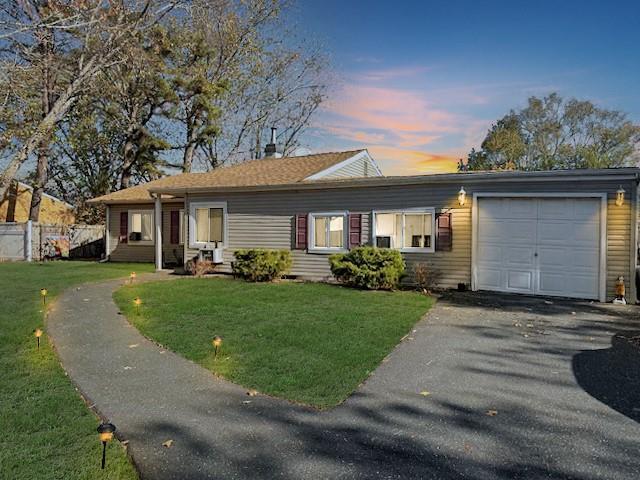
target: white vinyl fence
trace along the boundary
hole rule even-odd
[[[101,225],[48,225],[29,222],[23,223],[0,223],[0,261],[26,261],[59,258],[102,258],[105,251],[105,227]]]

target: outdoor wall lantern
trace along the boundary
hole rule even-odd
[[[214,347],[214,360],[217,356],[218,350],[222,343],[222,339],[223,340],[221,336],[215,336],[212,341],[212,343]]]
[[[139,315],[139,309],[142,302],[140,298],[138,297],[136,297],[133,301],[134,304],[136,309],[136,314]]]
[[[101,468],[103,469],[105,468],[106,452],[106,447],[107,443],[113,439],[114,433],[116,429],[115,425],[108,423],[102,423],[96,428],[99,434],[99,438],[103,445],[102,456]]]
[[[616,199],[615,203],[617,206],[621,206],[624,204],[624,200],[625,190],[620,186],[616,193]]]
[[[466,192],[463,187],[461,187],[458,193],[458,201],[460,206],[464,206],[466,202]]]
[[[34,332],[34,334],[37,340],[37,347],[39,350],[40,346],[40,338],[42,335],[43,331],[39,328],[37,328]]]
[[[40,291],[41,296],[43,301],[43,305],[47,304],[46,303],[46,297],[48,293],[46,288],[42,288]]]

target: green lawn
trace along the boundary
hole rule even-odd
[[[222,278],[204,278],[151,283],[122,288],[115,295],[116,301],[129,319],[142,333],[168,348],[236,383],[272,395],[323,408],[335,405],[344,400],[360,384],[432,305],[432,299],[414,292],[380,292],[362,291],[324,284],[282,282],[257,284]],[[220,334],[224,339],[220,354],[215,359],[211,339]],[[132,301],[138,295],[143,302],[138,315]]]
[[[133,268],[136,272],[152,271],[151,265],[103,264],[88,262],[51,262],[43,264],[0,263],[0,479],[14,480],[31,479],[136,479],[137,475],[118,442],[112,442],[109,448],[107,469],[101,472],[99,463],[101,450],[96,431],[98,420],[88,409],[66,376],[47,338],[39,290],[44,287],[48,289],[48,305],[65,289],[86,282],[128,275]],[[38,352],[33,332],[38,327],[43,327],[45,332]]]

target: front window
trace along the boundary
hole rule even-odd
[[[226,229],[226,205],[222,203],[192,203],[190,210],[190,228],[189,226],[190,244],[195,248],[211,248],[215,246],[220,246],[225,243]]]
[[[153,210],[141,210],[139,211],[129,211],[129,241],[133,243],[148,244],[153,243]]]
[[[206,243],[223,242],[223,208],[196,208],[196,242],[201,243]]]
[[[380,248],[392,248],[404,250],[412,250],[433,251],[434,214],[432,209],[422,209],[414,211],[382,212],[375,213],[375,245]]]
[[[311,214],[311,229],[312,233],[311,242],[311,249],[328,250],[339,250],[345,248],[345,226],[346,214],[340,213],[335,214]]]

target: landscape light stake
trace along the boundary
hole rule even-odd
[[[46,299],[47,293],[48,293],[46,288],[42,288],[40,291],[41,296],[43,301],[43,307],[46,303]]]
[[[101,468],[105,470],[106,453],[106,449],[107,443],[113,439],[113,435],[116,430],[115,424],[107,423],[101,423],[97,428],[99,435],[100,440],[103,446],[102,455]]]
[[[215,336],[212,341],[212,343],[214,347],[214,359],[218,357],[217,356],[218,350],[222,343],[222,339],[223,340],[221,336]]]
[[[139,315],[140,313],[139,311],[141,303],[142,303],[141,299],[138,297],[136,297],[133,302],[136,308],[136,314]]]
[[[137,275],[136,276],[136,272],[131,272],[130,275],[130,284],[133,285],[134,281],[135,280]]]
[[[43,331],[39,328],[37,328],[34,332],[35,336],[37,340],[37,347],[39,351],[40,345],[40,338],[42,335]]]

